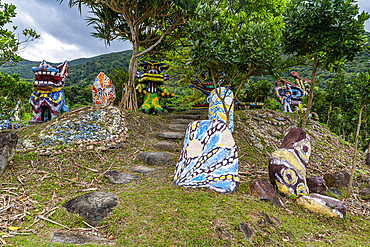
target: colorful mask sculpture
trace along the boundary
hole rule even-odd
[[[302,128],[296,127],[291,129],[289,133],[285,136],[280,149],[272,153],[269,160],[269,175],[270,181],[278,192],[288,197],[293,194],[299,197],[297,200],[298,204],[299,204],[313,212],[323,214],[332,217],[345,218],[346,210],[342,202],[333,198],[317,194],[309,194],[309,191],[306,180],[306,171],[310,155],[311,155],[311,145],[309,137]]]
[[[275,82],[276,85],[274,89],[275,98],[284,106],[285,105],[281,102],[283,97],[284,97],[287,90],[291,91],[291,94],[289,104],[291,109],[294,110],[302,102],[304,96],[305,96],[309,93],[306,91],[307,85],[304,84],[308,84],[309,80],[305,78],[305,82],[302,82],[302,81],[297,72],[291,71],[291,75],[295,80],[295,84],[289,83],[291,82],[284,80],[282,77],[280,80],[283,84],[283,86],[280,86],[279,80]]]
[[[65,78],[68,74],[68,65],[67,61],[55,67],[48,64],[43,60],[39,67],[33,67],[32,69],[35,75],[35,82],[33,85],[34,91],[31,96],[29,102],[31,104],[33,112],[33,117],[28,121],[31,123],[40,123],[51,119],[55,117],[60,113],[69,111],[68,107],[65,100],[63,87]]]
[[[219,120],[224,122],[227,123],[227,120],[226,113],[221,100],[218,97],[217,93],[213,89],[210,96],[210,101],[208,119],[211,120]],[[233,124],[233,116],[234,108],[233,97],[233,93],[230,88],[227,91],[225,87],[221,87],[220,97],[225,97],[225,103],[226,107],[229,111],[229,128],[232,134],[234,129]],[[219,88],[215,89],[219,91]],[[226,93],[226,98],[225,96]]]
[[[169,79],[169,76],[160,74],[169,68],[167,64],[150,61],[143,61],[145,62],[140,62],[139,66],[141,66],[143,70],[143,73],[138,72],[135,77],[139,78],[139,83],[136,88],[137,93],[144,95],[144,104],[138,109],[145,113],[150,113],[155,112],[159,114],[167,114],[168,112],[159,105],[159,97],[169,98],[174,97],[174,93],[170,94],[163,86],[164,82]]]
[[[174,178],[174,184],[179,186],[203,188],[209,188],[221,193],[230,193],[236,190],[239,183],[238,172],[238,157],[235,143],[231,133],[227,126],[224,122],[216,120],[204,120],[202,121],[195,121],[189,124],[185,135],[184,144],[179,161],[176,167]]]
[[[115,89],[109,77],[107,76],[102,72],[101,71],[95,80],[95,81],[92,88],[92,95],[94,103],[99,105],[113,105],[113,103],[116,97],[115,90]]]

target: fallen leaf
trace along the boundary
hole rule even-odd
[[[19,229],[21,227],[14,227],[10,226],[12,227],[7,227],[8,229],[12,231],[15,230]]]

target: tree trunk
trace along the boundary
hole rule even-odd
[[[137,58],[138,50],[138,41],[134,42],[133,43],[133,52],[132,57],[130,61],[128,73],[129,77],[128,83],[123,83],[122,86],[122,99],[119,105],[120,108],[136,111],[138,111],[137,100],[135,86],[134,80],[138,67],[138,56]]]
[[[347,197],[348,199],[351,195],[352,191],[352,185],[354,174],[355,169],[356,165],[357,151],[358,141],[359,133],[361,125],[361,118],[362,112],[364,108],[364,105],[362,105],[360,110],[358,123],[356,135],[355,142],[354,156],[352,164],[351,174],[349,184],[347,190]]]
[[[302,129],[305,130],[307,122],[308,122],[308,116],[309,116],[312,105],[314,94],[315,80],[315,76],[317,69],[318,64],[317,59],[317,55],[315,55],[314,58],[312,75],[311,76],[311,84],[310,88],[308,101],[307,108],[302,120]]]
[[[329,125],[330,115],[332,107],[332,102],[331,100],[330,105],[328,112],[327,120],[326,127],[328,128]]]

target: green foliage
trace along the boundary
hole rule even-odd
[[[16,6],[12,4],[8,4],[6,3],[2,4],[0,0],[0,65],[7,63],[14,64],[22,59],[17,54],[20,44],[24,42],[31,41],[40,37],[36,32],[31,29],[23,29],[22,33],[26,39],[22,42],[21,42],[16,38],[15,33],[17,27],[13,26],[11,31],[3,27],[13,21],[10,19],[16,17],[16,11],[15,13]]]
[[[256,81],[250,81],[246,83],[245,87],[238,97],[240,101],[251,102],[265,102],[268,96],[273,96],[273,89],[274,85],[270,82],[266,80],[260,80]]]
[[[79,87],[71,86],[73,87],[64,87],[65,98],[67,102],[67,104],[71,109],[83,106],[92,104],[93,103],[92,98],[92,90],[91,86]]]
[[[363,47],[367,39],[364,33],[364,22],[370,17],[368,13],[363,12],[359,15],[359,8],[355,0],[321,0],[311,1],[293,0],[289,2],[284,18],[284,22],[286,27],[284,31],[285,44],[284,49],[287,54],[294,54],[304,57],[311,62],[317,54],[319,66],[329,71],[335,66],[340,66],[348,61],[352,61],[356,55],[363,51]]]
[[[19,100],[20,104],[21,114],[27,112],[23,109],[24,101],[29,97],[32,92],[32,84],[21,80],[19,77],[19,74],[14,74],[11,76],[5,73],[0,72],[0,115],[2,119],[6,118],[7,119],[13,116],[14,113],[13,110]]]
[[[118,69],[113,70],[111,74],[109,74],[109,78],[110,78],[115,88],[116,96],[116,98],[114,102],[114,105],[118,105],[121,101],[122,97],[122,85],[128,81],[128,75],[127,70],[120,68],[116,68]]]

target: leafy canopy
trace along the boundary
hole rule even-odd
[[[31,41],[40,37],[36,32],[31,29],[24,29],[22,32],[25,38],[21,43],[16,37],[15,34],[17,27],[13,26],[11,31],[3,27],[7,24],[12,22],[11,18],[14,18],[16,15],[15,11],[16,7],[15,5],[6,3],[2,4],[0,0],[0,65],[10,62],[12,65],[22,60],[17,54],[19,50],[19,44],[26,42]]]

